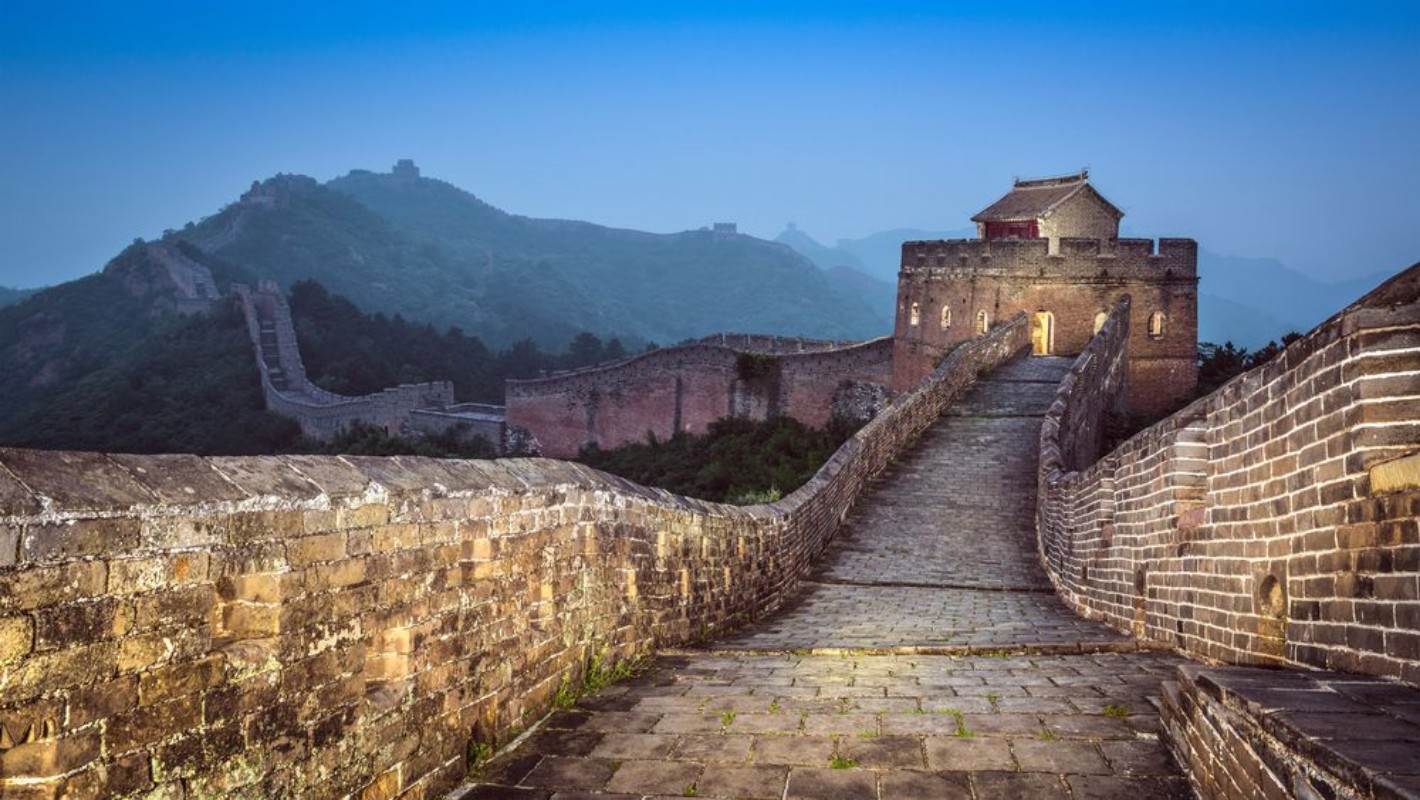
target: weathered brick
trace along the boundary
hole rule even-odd
[[[293,567],[303,567],[313,563],[334,561],[345,558],[346,554],[344,533],[331,533],[304,537],[287,542],[288,559]]]
[[[0,664],[4,664],[29,654],[33,650],[35,637],[33,620],[27,616],[0,616]]]
[[[131,622],[131,612],[114,598],[102,598],[93,601],[53,606],[38,610],[35,615],[35,647],[39,650],[47,650],[66,646],[76,642],[91,642],[113,638],[121,634]]]
[[[62,604],[102,594],[107,578],[107,566],[104,562],[92,561],[20,569],[7,573],[0,582],[0,609],[32,610],[46,606]]]
[[[233,602],[222,606],[222,628],[226,635],[242,638],[258,638],[277,635],[281,632],[281,623],[282,609],[280,605]]]
[[[115,559],[109,562],[108,583],[108,593],[116,595],[126,595],[179,585],[195,583],[207,580],[208,554],[202,552],[173,554],[169,556]]]
[[[82,768],[99,758],[101,749],[100,733],[96,730],[89,730],[53,739],[47,739],[21,744],[7,750],[0,751],[0,776],[7,778],[47,779],[57,777]]]
[[[149,748],[157,743],[172,739],[187,731],[191,731],[201,724],[201,698],[196,695],[188,695],[169,702],[142,706],[114,718],[110,725],[106,726],[105,743],[107,752],[119,754],[142,748]]]
[[[185,696],[200,693],[220,683],[224,675],[223,659],[213,656],[196,661],[164,666],[141,674],[139,683],[140,701],[142,705],[150,705]]]

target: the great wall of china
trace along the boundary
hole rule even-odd
[[[679,432],[703,434],[711,423],[726,416],[762,420],[774,416],[788,416],[812,427],[823,427],[836,415],[862,421],[876,414],[887,402],[892,366],[892,338],[845,344],[782,337],[719,335],[689,344],[660,349],[620,361],[537,379],[507,381],[506,395],[508,424],[535,432],[543,455],[572,458],[588,443],[607,448],[646,440],[648,434],[664,440]]]
[[[1029,347],[1028,321],[1020,316],[951,352],[927,383],[900,396],[841,449],[811,482],[776,504],[739,508],[680,498],[568,463],[540,460],[469,462],[409,458],[132,456],[4,450],[0,452],[0,781],[6,797],[115,796],[182,787],[191,796],[434,797],[461,779],[470,743],[503,744],[546,712],[562,680],[579,675],[594,654],[623,658],[697,640],[771,608],[801,577],[867,483],[906,448],[976,376]],[[1040,534],[1051,576],[1068,602],[1150,642],[1225,661],[1336,668],[1417,682],[1420,478],[1415,365],[1420,357],[1420,267],[1414,267],[1315,330],[1280,357],[1128,441],[1093,466],[1104,411],[1113,406],[1127,316],[1118,310],[1077,364],[1042,432]],[[1165,704],[1167,736],[1196,781],[1208,779],[1215,740],[1251,735],[1237,714],[1183,680]]]
[[[1098,618],[1139,639],[1179,649],[1209,661],[1327,671],[1284,675],[1207,676],[1202,669],[1181,669],[1179,680],[1165,698],[1162,715],[1172,750],[1204,797],[1271,796],[1280,778],[1298,796],[1407,797],[1411,791],[1357,768],[1353,735],[1376,742],[1386,737],[1390,720],[1350,698],[1400,698],[1414,704],[1420,694],[1364,682],[1354,675],[1372,675],[1420,685],[1420,265],[1412,267],[1305,335],[1283,354],[1137,435],[1098,461],[1094,459],[1103,417],[1117,405],[1127,324],[1107,326],[1074,365],[1042,429],[1037,521],[1043,560],[1060,596],[1085,617]],[[1338,723],[1289,711],[1277,690],[1301,711],[1331,710]],[[1385,751],[1369,755],[1382,765]],[[1321,729],[1339,723],[1353,730]]]
[[[245,317],[256,357],[267,409],[295,420],[305,435],[318,439],[327,439],[356,422],[379,426],[392,433],[439,433],[460,424],[467,435],[481,437],[497,448],[503,448],[507,434],[501,406],[454,402],[453,384],[449,381],[403,384],[372,394],[355,397],[340,395],[320,388],[308,380],[300,354],[292,318],[286,300],[275,283],[264,282],[256,289],[234,284],[233,292]]]
[[[1023,317],[952,353],[929,383],[900,397],[841,448],[810,483],[773,505],[739,508],[677,497],[569,463],[539,460],[441,461],[414,458],[134,456],[0,450],[0,678],[3,784],[9,794],[117,796],[182,784],[196,796],[432,796],[461,779],[470,742],[503,744],[549,710],[556,689],[603,650],[614,660],[690,642],[772,608],[810,566],[862,490],[979,375],[1021,350],[1028,341]]]

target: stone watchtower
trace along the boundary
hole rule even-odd
[[[1133,239],[1117,238],[1121,212],[1090,185],[1087,171],[1069,176],[1016,182],[1007,194],[972,218],[978,228],[978,239],[907,242],[903,245],[895,329],[893,390],[902,391],[918,383],[956,343],[988,332],[993,324],[1025,311],[1030,317],[1033,352],[1038,355],[1074,355],[1080,352],[1103,323],[1110,308],[1124,294],[1132,297],[1128,359],[1131,409],[1158,414],[1189,395],[1197,383],[1197,244],[1187,239]]]

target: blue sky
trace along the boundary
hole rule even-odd
[[[259,179],[290,171],[328,180],[353,168],[384,170],[400,157],[511,212],[667,232],[733,219],[748,233],[772,238],[791,220],[823,242],[899,227],[954,229],[1005,190],[1012,179],[1090,168],[1095,184],[1128,214],[1124,223],[1134,235],[1183,235],[1224,254],[1274,257],[1323,279],[1393,271],[1420,258],[1420,3],[1141,2],[1072,4],[834,3],[293,3],[0,1],[0,285],[47,285],[94,271],[128,242],[213,213]]]

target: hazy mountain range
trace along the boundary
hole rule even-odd
[[[730,232],[705,230],[660,235],[572,221],[535,219],[506,213],[445,182],[426,178],[356,171],[323,185],[308,177],[282,175],[254,184],[249,192],[211,216],[167,233],[161,241],[128,247],[97,274],[42,290],[0,290],[0,368],[8,377],[0,387],[0,428],[20,408],[41,409],[49,395],[120,359],[181,306],[170,267],[190,261],[210,269],[219,287],[268,277],[286,286],[312,278],[367,311],[401,315],[412,322],[458,327],[497,350],[529,337],[549,350],[562,350],[579,331],[620,338],[629,350],[651,341],[668,344],[722,330],[857,340],[891,332],[902,241],[970,237],[974,231],[898,229],[825,246],[791,225],[772,242]],[[1306,331],[1381,281],[1383,273],[1333,284],[1313,280],[1274,260],[1227,257],[1201,250],[1200,339],[1256,348],[1290,330]]]
[[[497,347],[528,336],[546,346],[562,347],[581,330],[620,338],[631,347],[649,341],[666,344],[721,331],[747,331],[841,339],[866,338],[888,332],[892,321],[790,248],[744,235],[700,230],[665,235],[609,228],[578,221],[535,219],[506,213],[447,183],[433,179],[356,171],[323,185],[302,176],[281,176],[265,181],[219,213],[171,234],[256,275],[286,284],[312,278],[370,311],[393,313],[439,326],[457,326]]]

